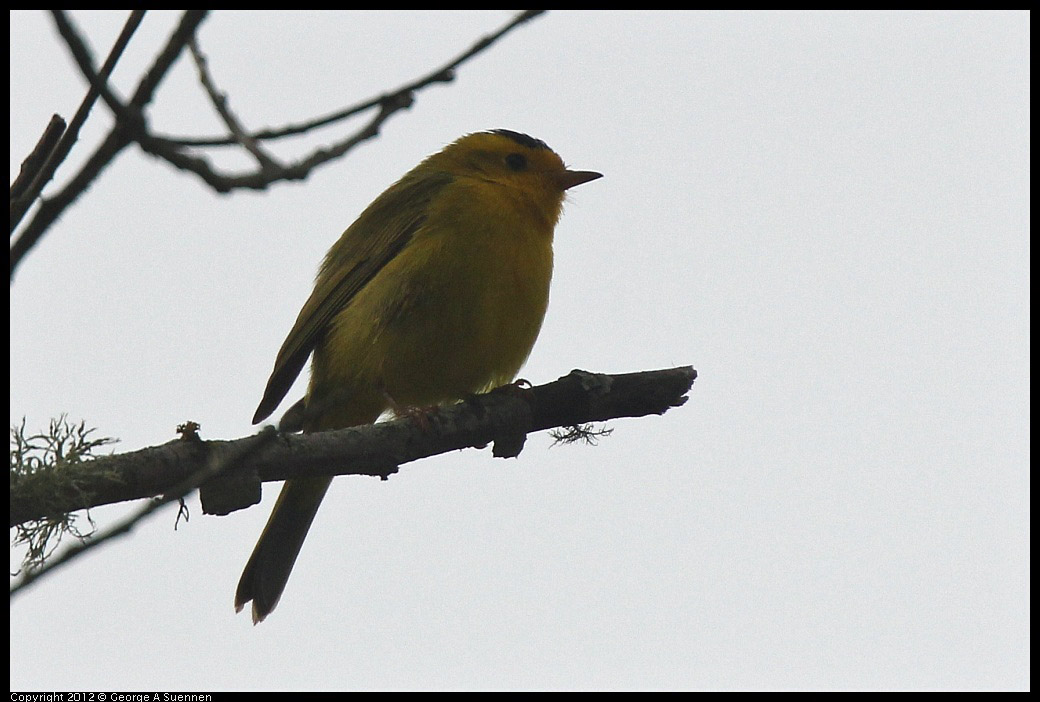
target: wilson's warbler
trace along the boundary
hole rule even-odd
[[[601,173],[568,170],[559,156],[540,140],[509,130],[497,130],[466,135],[423,161],[371,203],[326,254],[313,290],[281,348],[253,423],[271,415],[313,352],[310,386],[304,400],[286,415],[296,413],[304,431],[314,432],[374,422],[387,409],[422,407],[453,400],[512,381],[530,353],[546,311],[552,268],[552,239],[567,189],[600,177]],[[331,477],[287,480],[239,582],[235,598],[236,612],[251,600],[254,624],[264,619],[276,606]]]

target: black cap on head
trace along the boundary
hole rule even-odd
[[[504,129],[494,129],[491,133],[500,135],[508,138],[523,146],[533,149],[541,149],[552,150],[545,142],[522,133]]]

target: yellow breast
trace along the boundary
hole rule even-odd
[[[312,377],[312,393],[318,395],[335,387],[355,404],[386,406],[387,396],[400,406],[426,406],[454,399],[512,381],[531,351],[546,311],[552,268],[552,224],[529,216],[524,207],[494,184],[477,185],[463,181],[449,185],[410,244],[382,269],[335,318],[327,338],[316,348]]]

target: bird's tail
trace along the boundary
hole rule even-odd
[[[331,481],[331,477],[289,479],[284,485],[265,528],[258,541],[246,565],[236,590],[235,603],[236,611],[240,611],[246,603],[252,601],[252,617],[254,624],[259,623],[275,608],[283,591],[311,524]]]

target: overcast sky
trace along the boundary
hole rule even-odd
[[[552,447],[547,435],[532,436],[518,460],[492,459],[490,450],[455,453],[408,466],[386,482],[360,477],[335,480],[277,610],[259,627],[232,610],[233,590],[279,487],[267,484],[262,505],[222,518],[204,516],[193,498],[190,522],[175,529],[170,509],[11,602],[11,689],[105,691],[184,689],[1027,689],[1029,682],[1029,16],[1024,13],[560,13],[539,17],[460,69],[456,82],[427,89],[374,140],[301,182],[218,197],[194,177],[127,149],[24,261],[11,287],[11,420],[38,429],[63,412],[120,439],[119,452],[167,442],[184,420],[198,421],[205,439],[245,437],[276,353],[307,295],[321,256],[370,200],[420,160],[468,131],[505,127],[544,139],[574,168],[601,171],[605,178],[573,190],[556,235],[556,266],[549,315],[523,376],[542,384],[577,368],[618,373],[692,364],[700,373],[686,406],[659,417],[610,422],[613,434],[595,447]],[[213,12],[198,35],[213,74],[248,128],[274,127],[328,112],[399,86],[443,63],[510,19],[505,11],[429,12]],[[11,13],[11,177],[54,111],[70,120],[86,88],[44,12]],[[183,56],[147,113],[157,132],[208,136],[222,130]],[[125,96],[168,35],[178,15],[150,11],[111,81]],[[99,56],[107,54],[126,13],[77,11],[73,15]],[[99,104],[57,182],[67,179],[112,122]],[[286,160],[341,138],[360,121],[271,147]],[[91,512],[101,527],[128,512],[124,504]],[[250,166],[242,156],[217,155],[227,168]]]

